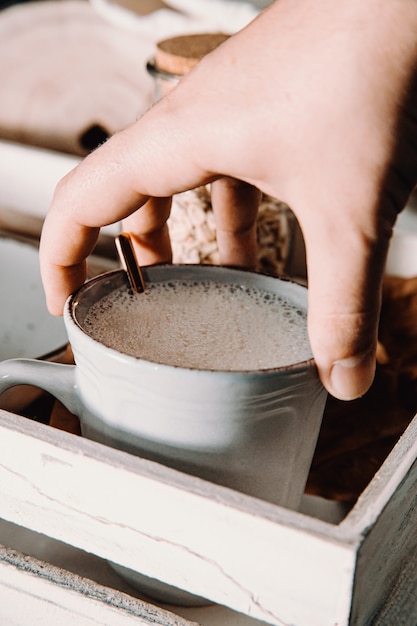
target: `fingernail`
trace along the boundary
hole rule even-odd
[[[330,377],[331,393],[337,398],[344,400],[352,400],[361,396],[368,390],[372,383],[375,372],[375,358],[373,352],[367,352],[359,355],[335,362],[332,367]]]

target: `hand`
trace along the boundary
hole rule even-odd
[[[85,259],[94,247],[100,227],[124,218],[135,236],[140,263],[168,260],[171,254],[166,224],[172,194],[213,182],[214,188],[213,206],[220,227],[219,240],[223,263],[233,258],[244,264],[252,259],[258,188],[285,202],[294,210],[303,231],[306,245],[309,288],[309,336],[320,376],[330,393],[343,400],[357,397],[366,391],[373,380],[382,277],[392,226],[417,181],[417,133],[415,121],[417,102],[414,90],[417,62],[417,5],[412,1],[390,2],[383,0],[280,0],[206,58],[166,97],[129,128],[113,137],[59,183],[42,234],[40,253],[42,273],[50,312],[61,315],[65,298],[85,281]],[[246,197],[239,182],[243,181],[250,193]]]

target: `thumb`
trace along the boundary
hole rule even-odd
[[[372,383],[375,372],[378,325],[381,301],[381,288],[390,232],[377,226],[370,228],[359,218],[363,214],[357,213],[349,219],[334,219],[334,215],[325,215],[304,226],[307,260],[309,296],[308,321],[310,342],[321,380],[329,392],[338,399],[347,400],[358,398],[366,392]]]

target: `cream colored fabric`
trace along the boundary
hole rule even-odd
[[[137,2],[135,6],[144,8],[143,14],[129,10],[133,3],[122,3],[99,0],[47,0],[16,5],[0,12],[0,138],[82,156],[103,139],[131,123],[151,105],[153,97],[153,82],[146,70],[146,62],[153,54],[156,42],[161,38],[204,30],[213,32],[221,26],[233,32],[249,21],[256,13],[252,6],[225,0],[166,0],[148,0],[144,3]]]
[[[0,137],[73,154],[84,154],[90,150],[83,146],[83,136],[93,127],[100,128],[109,135],[131,123],[150,106],[152,99],[152,81],[145,69],[146,59],[152,54],[154,46],[153,38],[127,32],[103,19],[88,2],[79,0],[28,3],[11,7],[0,13]]]

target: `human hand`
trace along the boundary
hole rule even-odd
[[[166,224],[172,194],[214,182],[214,200],[228,197],[227,204],[212,203],[220,228],[222,263],[231,256],[244,264],[252,257],[258,188],[291,206],[302,228],[306,245],[309,291],[309,337],[321,380],[331,394],[343,399],[357,398],[369,388],[374,373],[381,284],[392,225],[417,180],[417,132],[414,119],[417,103],[414,90],[417,62],[417,8],[414,2],[388,3],[381,0],[279,0],[248,26],[204,59],[178,86],[131,127],[118,134],[91,155],[58,185],[43,231],[40,250],[41,268],[50,312],[61,315],[65,298],[85,281],[85,259],[94,246],[101,226],[123,219],[135,236],[140,263],[169,260],[170,247]],[[235,201],[242,198],[240,182],[244,181],[250,193],[246,205]]]

